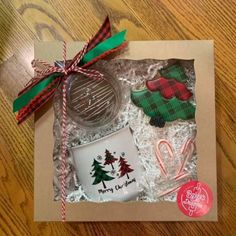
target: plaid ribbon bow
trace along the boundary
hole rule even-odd
[[[25,120],[32,114],[49,100],[54,94],[59,85],[70,73],[75,72],[83,74],[91,78],[98,79],[102,79],[102,75],[100,72],[93,70],[87,68],[97,61],[114,52],[120,50],[128,44],[125,41],[125,35],[126,31],[122,31],[112,36],[111,33],[111,28],[108,16],[99,30],[96,34],[83,48],[72,60],[67,66],[66,59],[66,44],[64,43],[63,49],[64,67],[62,68],[53,66],[46,62],[42,60],[38,59],[32,61],[32,67],[36,73],[35,77],[31,79],[24,89],[18,94],[18,98],[14,101],[13,106],[13,112],[18,111],[17,119],[19,124]]]
[[[17,116],[18,123],[22,122],[49,100],[56,90],[59,85],[62,81],[67,79],[69,74],[73,72],[81,73],[88,77],[92,79],[102,79],[103,75],[98,71],[81,67],[78,65],[84,56],[87,50],[88,43],[84,46],[82,50],[76,55],[70,64],[66,67],[66,42],[63,43],[64,66],[62,67],[53,66],[42,60],[36,59],[31,62],[32,66],[37,75],[27,84],[28,88],[37,88],[37,84],[41,81],[46,78],[45,82],[49,81],[50,83],[45,87],[43,91],[39,92],[39,94],[27,105],[20,110]],[[43,67],[43,69],[40,68]],[[52,82],[51,80],[52,77]]]
[[[69,73],[75,72],[83,74],[91,78],[95,78],[100,79],[104,76],[98,71],[85,68],[78,66],[81,60],[84,56],[87,50],[88,44],[89,43],[86,43],[82,50],[77,54],[69,65],[70,66],[66,66],[66,44],[64,41],[63,45],[64,53],[63,51],[64,57],[64,67],[61,67],[53,66],[41,60],[36,59],[31,62],[32,66],[37,75],[42,76],[44,77],[53,73],[60,73],[66,75],[71,74]],[[42,70],[38,67],[41,66],[47,67],[47,68]]]
[[[54,94],[60,83],[62,83],[62,103],[61,138],[61,216],[63,222],[66,218],[66,169],[67,147],[67,136],[68,136],[66,127],[67,125],[67,99],[66,94],[69,74],[74,72],[83,74],[93,79],[102,79],[103,75],[98,71],[87,68],[88,66],[102,58],[116,51],[121,49],[128,44],[124,42],[126,30],[111,36],[111,29],[108,16],[97,33],[67,65],[66,56],[66,43],[63,44],[63,51],[64,67],[62,68],[50,65],[50,64],[42,60],[37,59],[32,61],[32,66],[37,75],[33,78],[19,94],[18,98],[13,102],[13,111],[19,111],[17,117],[18,123],[22,122],[49,100]]]

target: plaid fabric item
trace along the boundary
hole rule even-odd
[[[44,79],[48,78],[47,77],[47,76],[42,77],[44,78],[38,77],[34,77],[32,81],[32,82],[27,85],[26,86],[25,88],[18,93],[18,97],[19,96],[31,89],[33,87]],[[55,76],[60,76],[60,73],[54,73]]]
[[[110,37],[111,37],[111,29],[110,22],[108,16],[107,16],[104,22],[99,30],[96,34],[89,42],[88,46],[87,51],[89,51],[94,48],[97,44],[105,40]]]
[[[181,101],[176,98],[173,98],[169,100],[164,99],[160,94],[159,92],[150,92],[149,90],[145,89],[144,90],[138,91],[131,91],[131,99],[135,105],[142,108],[145,114],[149,116],[150,117],[162,116],[163,117],[165,121],[173,121],[179,119],[185,120],[194,118],[195,114],[195,107],[189,102],[185,102]]]
[[[162,76],[169,79],[175,79],[180,82],[182,83],[186,82],[187,78],[187,77],[182,66],[181,65],[177,63],[178,64],[175,64],[161,70],[160,71],[161,76]]]
[[[151,91],[159,91],[164,98],[169,99],[173,97],[177,97],[178,99],[186,101],[187,100],[192,96],[192,93],[187,89],[185,85],[173,79],[167,79],[163,77],[158,78],[150,81],[147,81],[146,84],[147,88]]]
[[[59,77],[56,79],[50,84],[37,96],[26,106],[20,110],[16,117],[19,125],[21,123],[25,120],[33,113],[37,110],[53,96],[56,89],[60,82],[61,78],[62,77]]]

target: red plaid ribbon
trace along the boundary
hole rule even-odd
[[[62,78],[60,77],[58,77],[48,86],[39,94],[26,106],[20,110],[17,116],[18,124],[19,124],[26,120],[30,115],[36,111],[50,99],[54,94],[58,86],[61,82]]]
[[[104,22],[97,33],[96,34],[90,41],[88,45],[87,51],[89,51],[94,48],[97,44],[105,40],[110,37],[111,37],[111,27],[109,19],[109,17],[107,16]]]

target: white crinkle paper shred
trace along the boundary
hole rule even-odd
[[[112,124],[104,128],[89,131],[80,127],[72,120],[68,117],[68,148],[81,144],[85,144],[110,134],[128,125],[129,125],[132,131],[134,141],[139,151],[138,156],[139,162],[143,170],[141,179],[138,185],[143,190],[140,194],[137,200],[149,202],[154,202],[162,200],[171,201],[176,201],[176,193],[162,196],[162,193],[174,188],[188,181],[189,178],[197,179],[196,166],[197,156],[195,151],[184,170],[190,175],[178,181],[173,179],[177,169],[183,159],[180,149],[187,139],[194,139],[196,135],[196,124],[194,120],[184,121],[179,120],[167,123],[164,128],[159,128],[149,125],[150,118],[144,114],[142,110],[134,105],[130,99],[130,88],[137,89],[141,88],[145,85],[145,81],[152,79],[156,75],[158,70],[167,65],[167,60],[160,61],[149,59],[144,61],[120,60],[111,61],[109,69],[111,68],[123,87],[123,105],[119,115]],[[61,113],[60,102],[60,91],[55,97],[54,108],[55,112],[54,133],[55,138],[54,155],[54,190],[55,200],[60,200],[60,125],[59,118]],[[74,166],[73,159],[68,152],[66,183],[67,182],[67,202],[90,201],[89,197],[85,194],[77,178]],[[156,142],[161,139],[167,139],[173,148],[174,158],[170,158],[166,149],[161,146],[161,151],[163,155],[163,161],[169,174],[167,179],[162,173],[155,154]],[[185,68],[185,72],[188,78],[187,83],[188,89],[192,91],[194,96],[191,101],[195,105],[195,96],[194,92],[195,82],[194,66],[190,63]],[[107,62],[99,62],[97,67],[106,65]],[[142,67],[140,70],[140,63],[142,63]],[[144,71],[142,74],[139,70]]]

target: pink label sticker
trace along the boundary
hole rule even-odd
[[[200,217],[207,214],[211,208],[212,206],[213,199],[213,195],[211,190],[208,185],[198,181],[189,181],[189,182],[183,185],[178,192],[177,197],[177,203],[180,210],[186,215],[190,217]]]

